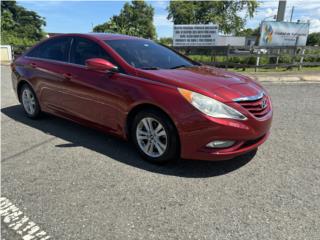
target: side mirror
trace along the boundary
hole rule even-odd
[[[100,71],[105,71],[116,72],[118,71],[118,67],[106,60],[101,58],[90,58],[92,59],[87,59],[85,63],[86,63],[87,68],[90,69]]]

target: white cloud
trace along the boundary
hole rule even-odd
[[[320,1],[318,0],[291,0],[286,2],[286,10],[285,19],[289,21],[291,13],[292,7],[294,7],[294,18],[298,19],[302,15],[311,16],[309,17],[319,18],[320,8]],[[259,6],[258,11],[267,14],[272,8],[273,13],[277,15],[278,1],[259,1],[260,5]]]
[[[319,0],[288,0],[286,4],[287,11],[288,10],[292,8],[292,6],[294,6],[300,10],[311,10],[316,8],[319,7],[320,3]],[[264,8],[278,8],[279,1],[272,1],[268,0],[266,1],[259,1],[259,7]]]
[[[259,7],[270,8],[276,8],[278,5],[278,1],[258,1],[259,3]]]
[[[320,19],[316,18],[311,18],[307,16],[302,16],[301,19],[302,22],[308,22],[308,21],[310,22],[310,26],[309,31],[311,33],[316,32],[320,32]]]
[[[154,3],[156,6],[163,7],[163,8],[167,7],[168,3],[168,1],[164,0],[158,0],[154,1]]]
[[[154,25],[157,26],[173,26],[173,22],[167,19],[167,15],[161,15],[157,14],[159,15],[155,15],[153,21],[154,19]]]
[[[320,7],[320,2],[318,1],[313,1],[307,0],[309,1],[288,1],[286,6],[291,9],[292,6],[294,6],[298,9],[303,11],[304,10],[313,10]]]
[[[271,17],[272,15],[272,17],[276,15],[277,15],[277,9],[275,8],[267,8],[265,12],[265,17]]]
[[[273,18],[277,13],[277,9],[275,8],[267,8],[265,9],[258,9],[253,18],[252,19],[248,19],[248,23],[251,25],[255,24],[259,24],[262,20],[266,19],[267,20],[272,20]]]
[[[288,0],[286,6],[285,21],[290,21],[291,11],[293,6],[295,7],[292,21],[296,22],[298,20],[305,22],[308,20],[311,22],[310,31],[319,31],[318,28],[320,12],[320,0]],[[271,16],[277,15],[278,5],[278,1],[259,1],[259,6],[253,18],[252,19],[248,19],[247,23],[247,27],[258,27],[260,23],[264,18],[269,17],[268,20],[272,20]]]

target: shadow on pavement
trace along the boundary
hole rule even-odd
[[[56,145],[56,147],[62,148],[73,147],[84,147],[107,156],[113,159],[132,166],[148,171],[163,174],[191,178],[199,178],[223,175],[235,170],[247,164],[255,155],[256,151],[247,154],[237,158],[230,160],[218,162],[186,160],[178,160],[172,163],[160,166],[151,164],[142,160],[131,144],[127,142],[86,127],[85,127],[64,119],[49,115],[45,115],[38,120],[28,119],[19,104],[1,109],[2,113],[14,120],[39,130],[43,132],[62,139],[70,143]]]

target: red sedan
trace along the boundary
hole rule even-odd
[[[12,80],[14,89],[27,115],[32,118],[37,118],[43,111],[98,129],[125,139],[131,139],[143,157],[152,162],[165,162],[178,157],[203,160],[219,160],[230,159],[253,150],[263,143],[268,137],[272,119],[272,109],[269,95],[263,87],[247,77],[197,63],[171,49],[149,40],[122,35],[110,34],[65,34],[50,38],[38,44],[16,60],[12,65]]]

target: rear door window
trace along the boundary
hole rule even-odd
[[[30,51],[27,55],[29,57],[34,57],[38,58],[54,60],[57,61],[68,62],[69,51],[70,47],[71,39],[73,38],[67,37],[62,37],[60,38],[55,38],[47,41],[41,44]]]

